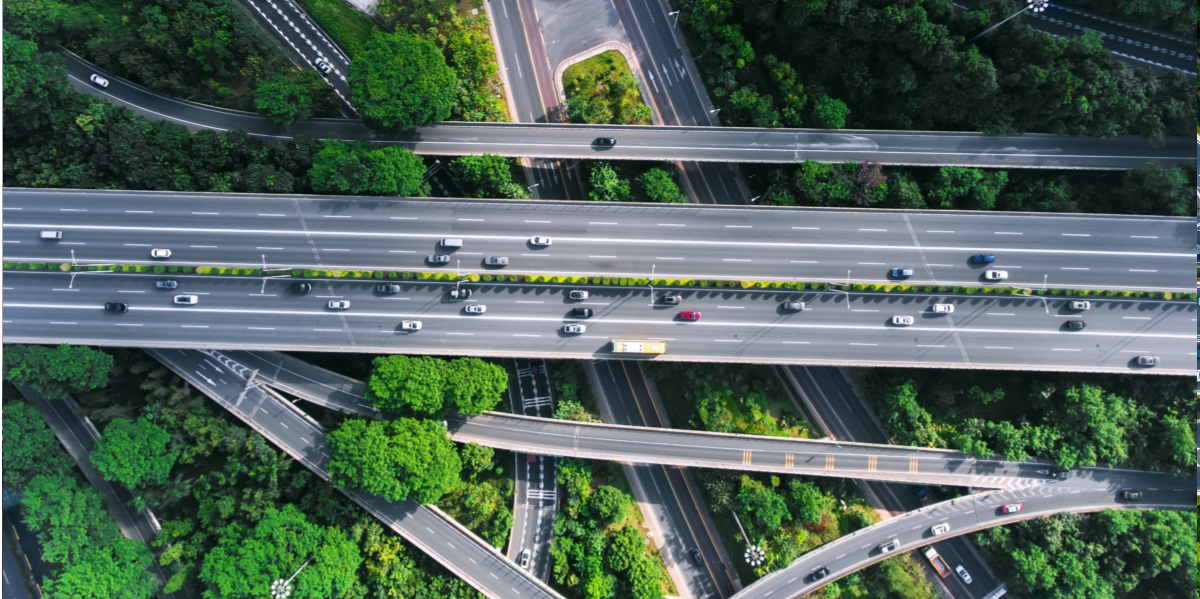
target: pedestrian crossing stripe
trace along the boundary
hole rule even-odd
[[[752,450],[743,450],[743,454],[742,465],[750,465],[752,457]]]
[[[826,454],[825,467],[828,470],[834,470],[835,457],[833,454]]]
[[[915,457],[911,457],[909,464],[909,472],[914,473],[918,472],[918,462],[919,458]]]
[[[794,453],[785,453],[785,459],[784,468],[790,468],[794,467]]]
[[[868,456],[868,463],[867,467],[868,471],[873,471],[877,470],[877,462],[878,456]]]

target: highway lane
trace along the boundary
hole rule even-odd
[[[503,557],[500,553],[434,509],[410,500],[390,502],[376,496],[357,492],[346,492],[348,496],[394,531],[483,594],[494,599],[562,599],[559,595]],[[224,364],[213,364],[209,355],[196,350],[149,350],[150,354],[311,470],[328,481],[328,445],[321,430],[296,408],[257,387],[246,388],[248,371]]]
[[[444,123],[397,134],[369,131],[361,121],[332,119],[303,121],[284,131],[251,114],[211,108],[162,96],[110,76],[110,87],[102,90],[88,83],[88,75],[99,71],[74,56],[66,60],[70,83],[78,90],[104,97],[150,119],[178,122],[194,130],[204,129],[225,130],[241,128],[254,135],[278,140],[301,134],[323,139],[363,139],[402,146],[419,154],[458,156],[483,153],[532,158],[794,163],[808,159],[826,162],[877,160],[884,164],[911,165],[947,165],[1002,168],[1124,169],[1142,166],[1149,160],[1166,166],[1194,158],[1190,139],[1172,138],[1161,148],[1148,148],[1138,137],[1102,140],[1035,134],[1015,136],[991,136],[969,133],[905,132],[901,131],[749,129],[713,127],[673,127],[499,123]],[[593,146],[594,139],[617,137],[617,147]]]
[[[898,551],[910,551],[930,544],[935,540],[1028,519],[1064,512],[1093,512],[1108,509],[1150,509],[1191,510],[1190,481],[1158,473],[1147,473],[1116,470],[1098,470],[1087,473],[1089,488],[1065,484],[1076,480],[1054,483],[1010,491],[978,494],[948,501],[883,522],[840,538],[802,556],[785,569],[779,570],[755,582],[736,595],[735,599],[788,599],[801,596],[862,568],[891,556],[880,551],[879,546],[894,539],[902,543]],[[1133,502],[1119,499],[1120,491],[1132,488],[1145,492],[1144,500]],[[812,581],[811,572],[823,567],[830,569],[830,576],[817,582]],[[1001,506],[1020,502],[1024,509],[1014,514],[1001,514]],[[935,537],[930,530],[936,524],[950,525],[949,534]],[[961,563],[949,556],[943,555],[952,570]]]
[[[409,200],[364,198],[7,189],[4,210],[4,260],[89,263],[149,263],[224,266],[497,272],[482,265],[486,256],[508,256],[509,270],[524,274],[551,274],[686,279],[709,278],[837,282],[984,285],[986,269],[1006,270],[1009,278],[1000,286],[1029,287],[1194,291],[1191,275],[1194,218],[836,210],[747,207],[694,207],[549,202]],[[914,275],[902,281],[889,277],[891,267],[913,267]],[[446,236],[465,240],[463,248],[448,250],[437,243]],[[153,247],[173,250],[170,260],[152,260],[148,254]],[[551,247],[533,247],[528,241],[533,234],[552,237]],[[428,254],[450,254],[450,265],[429,265]],[[63,230],[61,241],[40,240],[40,230]],[[995,255],[994,264],[973,264],[970,258],[977,253]]]
[[[820,428],[834,440],[885,445],[892,442],[881,425],[838,368],[789,366],[782,368],[787,379],[792,382]],[[937,585],[944,586],[953,597],[961,599],[986,599],[1004,587],[967,536],[956,536],[934,543],[933,547],[946,559],[962,565],[971,573],[974,582],[968,585],[956,575],[943,578],[933,575],[928,575]],[[911,493],[915,486],[862,479],[859,483],[873,506],[880,507],[893,518],[923,507]]]
[[[516,485],[514,496],[513,525],[508,544],[507,556],[518,563],[523,551],[530,551],[529,571],[544,582],[550,573],[550,548],[553,540],[558,494],[556,457],[516,452],[514,456],[514,477]],[[553,392],[548,370],[543,360],[518,358],[513,360],[515,376],[509,378],[512,413],[552,419],[554,413]]]
[[[593,295],[584,303],[567,299],[568,287],[510,283],[470,284],[475,296],[465,303],[449,298],[449,282],[403,283],[397,295],[377,295],[374,280],[315,280],[312,294],[289,294],[286,286],[294,279],[172,275],[181,285],[173,292],[153,288],[154,276],[111,273],[72,273],[7,271],[4,302],[7,342],[48,343],[63,342],[126,346],[298,350],[590,358],[627,357],[610,352],[611,339],[666,339],[669,352],[658,359],[840,365],[845,364],[1191,374],[1195,356],[1191,336],[1197,304],[1187,301],[1093,300],[1093,308],[1081,316],[1091,325],[1083,331],[1067,331],[1063,323],[1081,314],[1066,309],[1066,301],[1034,298],[910,295],[872,293],[729,291],[683,291],[680,308],[651,302],[646,288],[586,287]],[[1136,368],[1136,357],[1150,354],[1162,358],[1156,368]],[[176,305],[170,300],[175,293],[197,294],[197,305]],[[679,308],[700,311],[708,316],[697,322],[679,320]],[[957,306],[954,315],[936,315],[929,310],[936,301]],[[916,325],[901,328],[888,322],[893,315],[913,315]],[[568,336],[560,327],[570,323],[587,323],[585,334]],[[425,327],[417,332],[400,331],[401,320],[419,319]],[[332,299],[351,299],[350,310],[330,310],[324,305]],[[806,301],[803,312],[783,312],[781,301]],[[127,302],[128,313],[104,312],[104,302]],[[591,307],[596,314],[587,320],[570,316],[574,307]],[[463,311],[466,304],[485,304],[488,313],[475,315]]]
[[[3,596],[8,599],[30,599],[30,595],[24,583],[24,575],[16,560],[14,542],[10,541],[9,535],[6,530],[2,538],[3,547]]]

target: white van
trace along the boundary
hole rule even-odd
[[[463,240],[460,238],[443,238],[440,242],[441,246],[447,248],[461,248],[463,245]]]
[[[43,239],[58,240],[62,238],[62,231],[45,230],[40,232],[40,238]]]

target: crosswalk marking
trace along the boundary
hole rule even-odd
[[[867,471],[873,471],[877,470],[877,462],[878,456],[868,456],[868,460]]]
[[[834,467],[835,461],[835,456],[832,454],[827,454],[825,461],[825,468],[828,470],[833,470],[835,466]]]
[[[743,450],[743,454],[742,465],[750,465],[752,457],[752,450]]]
[[[909,464],[909,472],[915,473],[918,472],[918,462],[919,458],[915,457],[911,457]]]
[[[792,468],[794,465],[794,453],[785,453],[785,459],[784,468]]]

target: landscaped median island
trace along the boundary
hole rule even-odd
[[[1105,290],[1066,288],[1036,288],[879,284],[850,284],[822,282],[707,279],[661,279],[533,274],[460,274],[448,272],[373,270],[278,269],[265,271],[261,268],[237,267],[138,265],[72,265],[68,263],[22,262],[3,262],[4,270],[42,270],[70,272],[173,273],[209,275],[280,276],[335,278],[398,279],[404,281],[447,281],[589,285],[628,287],[650,286],[678,288],[801,291],[827,291],[889,293],[990,295],[1056,297],[1104,297],[1172,300],[1197,300],[1197,292]]]
[[[563,73],[562,82],[567,104],[566,112],[572,123],[605,124],[651,125],[651,107],[646,105],[638,88],[638,83],[625,59],[620,52],[610,50],[569,66]]]

